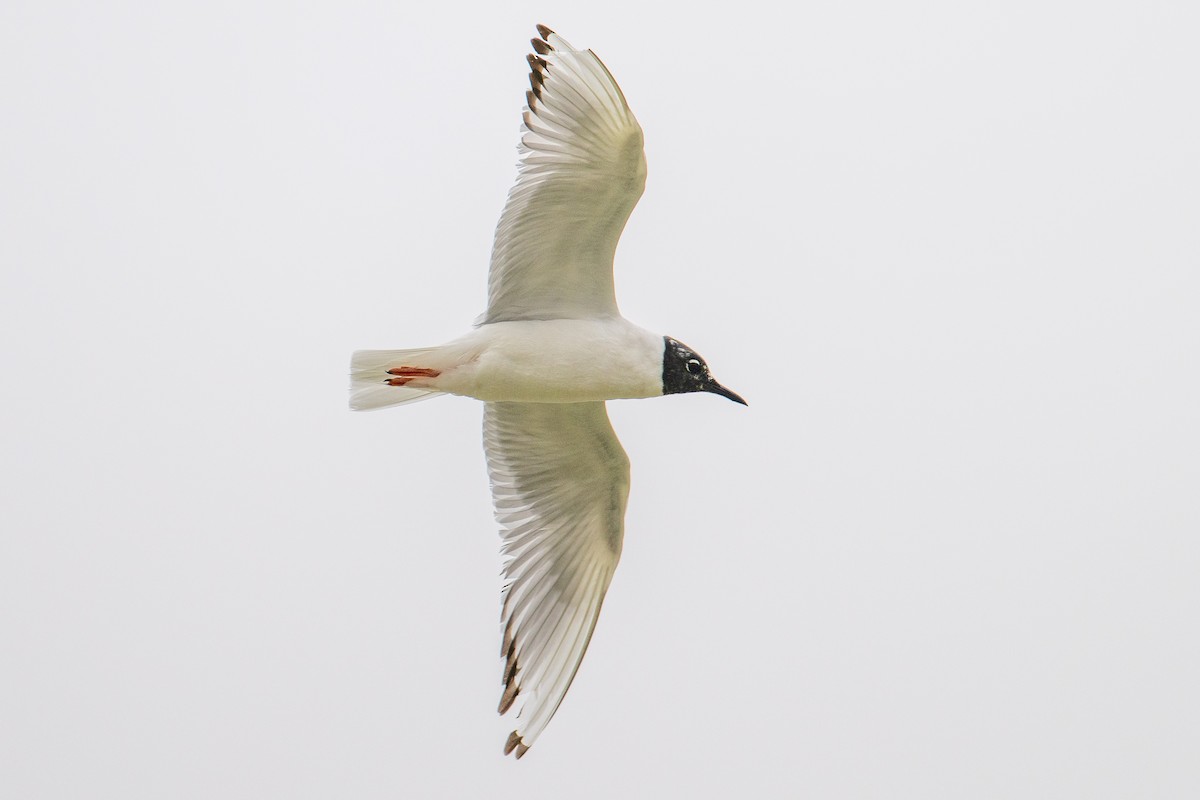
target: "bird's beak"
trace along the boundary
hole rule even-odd
[[[720,395],[744,406],[748,406],[748,404],[741,396],[716,382],[712,381],[704,387],[706,391]]]

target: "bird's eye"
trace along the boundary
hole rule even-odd
[[[686,369],[689,374],[698,375],[703,372],[703,364],[698,360],[693,358],[688,360],[686,363]]]

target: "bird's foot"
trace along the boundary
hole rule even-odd
[[[442,373],[438,370],[423,368],[401,366],[387,371],[387,374],[397,376],[389,379],[385,379],[385,384],[393,386],[404,386],[415,378],[422,377],[437,377]]]

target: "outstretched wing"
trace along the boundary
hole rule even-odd
[[[542,38],[531,40],[537,54],[527,56],[532,69],[521,141],[518,180],[510,193],[496,231],[490,268],[488,309],[479,320],[480,324],[512,320],[598,317],[618,314],[611,270],[619,236],[644,189],[646,172],[642,131],[616,82],[594,52],[577,50],[547,27],[537,26]]]
[[[549,722],[571,684],[585,652],[621,550],[626,502],[629,488],[629,461],[611,426],[603,401],[583,403],[486,403],[484,421],[484,441],[497,519],[502,528],[505,585],[502,597],[504,688],[498,709],[503,715],[519,700],[519,726],[510,734],[504,751],[522,757]]]

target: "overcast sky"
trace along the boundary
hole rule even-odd
[[[1184,797],[1200,795],[1200,499],[1200,209],[1199,8],[1194,2],[742,3],[680,12],[648,3],[70,3],[5,1],[0,20],[0,785],[20,798],[506,798],[715,797],[944,798]],[[749,409],[706,394],[609,403],[634,471],[624,552],[587,658],[558,716],[519,765],[500,755],[511,721],[499,719],[499,552],[480,442],[481,405],[455,397],[365,415],[346,410],[349,352],[436,344],[465,332],[482,307],[492,232],[513,177],[529,41],[538,21],[600,54],[646,130],[649,184],[617,251],[617,297],[630,320],[693,345]]]

